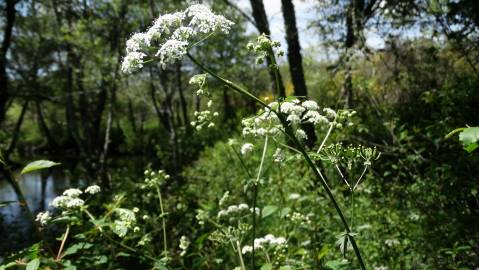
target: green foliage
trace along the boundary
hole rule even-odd
[[[22,169],[21,174],[26,174],[40,170],[46,169],[51,167],[60,165],[62,163],[57,163],[52,161],[46,160],[36,160],[38,161],[34,161],[28,164]]]

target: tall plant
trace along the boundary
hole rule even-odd
[[[127,73],[135,72],[148,63],[159,63],[162,67],[188,57],[204,74],[195,75],[189,83],[199,86],[196,94],[209,96],[206,77],[210,76],[230,89],[258,103],[262,108],[257,115],[243,120],[243,135],[264,138],[264,149],[266,149],[269,140],[274,140],[284,149],[302,157],[314,174],[313,189],[322,186],[338,215],[345,231],[340,240],[342,249],[345,253],[349,245],[352,247],[361,269],[366,269],[360,250],[355,239],[355,235],[329,185],[321,164],[322,158],[331,161],[351,190],[351,196],[372,162],[380,156],[374,149],[362,147],[352,148],[344,148],[339,144],[332,147],[325,147],[333,129],[341,128],[345,125],[351,125],[350,119],[355,113],[347,110],[334,111],[328,108],[321,110],[316,102],[311,100],[300,101],[297,97],[282,98],[281,91],[277,89],[276,101],[267,103],[239,84],[223,77],[194,56],[194,48],[215,34],[228,34],[233,23],[224,17],[213,13],[207,6],[196,4],[183,11],[160,16],[146,32],[134,34],[127,42],[127,52],[122,65],[122,70]],[[258,65],[266,61],[271,64],[267,67],[274,72],[277,81],[280,77],[278,66],[275,60],[275,54],[282,55],[279,43],[262,34],[255,42],[248,44],[248,48],[256,57]],[[300,126],[307,123],[326,131],[322,141],[316,149],[308,149],[304,143],[307,138],[306,132]],[[254,247],[260,247],[260,239],[254,239],[256,228],[255,222],[257,189],[266,151],[264,150],[256,179],[253,184],[253,206],[252,210],[253,220],[253,242],[247,249],[252,251],[252,266],[254,270]],[[198,130],[214,126],[213,120],[217,114],[207,110],[195,113],[197,120],[192,123]],[[353,163],[361,163],[364,167],[363,173],[355,182],[348,181],[341,172],[340,165],[346,165],[350,170]],[[247,143],[240,149],[244,153],[252,150],[253,144]],[[232,247],[240,251],[240,243],[237,241]],[[241,254],[239,254],[242,270],[245,266]],[[207,107],[211,107],[211,99]],[[354,208],[354,200],[350,206]]]

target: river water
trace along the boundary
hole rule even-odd
[[[13,250],[17,250],[25,247],[31,244],[32,229],[31,224],[26,215],[17,202],[17,197],[13,189],[9,183],[3,179],[0,179],[0,202],[15,201],[5,206],[0,208],[0,257],[5,254]],[[50,202],[67,188],[72,187],[83,186],[84,180],[65,174],[62,169],[51,169],[43,172],[39,172],[17,177],[20,186],[33,213],[35,214],[41,211],[50,210]]]

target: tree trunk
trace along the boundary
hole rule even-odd
[[[182,112],[183,117],[183,121],[186,128],[188,131],[190,128],[190,123],[188,115],[187,103],[184,95],[182,83],[181,78],[181,62],[180,62],[176,64],[176,81],[180,99],[180,104]]]
[[[35,102],[37,114],[37,118],[40,130],[42,131],[45,136],[47,140],[48,145],[50,149],[55,149],[57,148],[57,144],[48,127],[44,117],[43,111],[41,107],[41,102],[37,99]]]
[[[11,39],[12,31],[14,24],[16,14],[15,5],[18,1],[14,0],[6,0],[5,7],[5,20],[6,18],[5,26],[0,55],[0,126],[5,118],[7,106],[6,106],[9,98],[8,87],[8,79],[6,70],[7,62],[7,54],[11,44]]]
[[[254,19],[256,23],[256,27],[261,34],[264,34],[271,38],[271,34],[267,17],[263,2],[262,0],[250,0],[252,8],[253,14]],[[272,84],[272,89],[273,93],[276,93],[276,89],[278,89],[278,93],[279,97],[285,97],[286,95],[284,85],[280,74],[278,73],[279,77],[278,81],[278,85],[276,85],[276,79],[274,70],[270,68],[271,64],[271,60],[267,57],[268,70]],[[275,54],[270,50],[270,54],[273,58]]]
[[[12,139],[10,144],[5,154],[5,159],[8,160],[11,153],[13,153],[14,148],[15,149],[19,134],[21,126],[23,122],[24,117],[28,107],[29,100],[28,99],[24,101],[21,112],[16,124],[12,135]]]
[[[294,88],[294,95],[304,99],[308,96],[302,64],[302,58],[298,32],[296,24],[295,11],[292,0],[282,0],[282,12],[283,14],[286,32],[286,39],[288,46],[288,51],[287,55],[289,64],[289,68]],[[309,147],[313,147],[317,138],[314,131],[314,124],[308,123],[302,126],[306,133],[307,137],[306,143]]]

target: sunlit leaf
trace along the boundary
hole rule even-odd
[[[39,170],[45,169],[54,166],[60,165],[60,163],[52,162],[54,161],[44,160],[38,160],[30,163],[26,166],[25,166],[21,172],[21,176],[22,175],[33,172]]]
[[[40,264],[40,260],[37,258],[29,262],[26,266],[26,270],[35,270],[39,268]]]
[[[269,206],[265,206],[262,211],[262,217],[264,218],[273,214],[278,210],[278,207],[273,205],[267,205]]]

